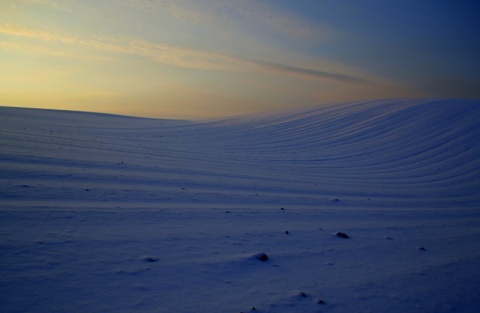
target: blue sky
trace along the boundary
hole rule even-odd
[[[412,1],[366,0],[362,1],[286,0],[115,0],[2,0],[0,7],[0,105],[79,110],[168,118],[207,118],[354,100],[399,97],[435,97],[480,98],[480,41],[478,37],[480,30],[480,5],[473,1]]]

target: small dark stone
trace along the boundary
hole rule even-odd
[[[324,300],[320,299],[319,299],[315,302],[318,304],[326,304],[326,302]]]
[[[422,251],[426,251],[426,248],[422,247],[420,247],[419,250]]]
[[[85,189],[85,191],[91,191],[89,189]]]
[[[268,256],[264,253],[259,253],[253,256],[255,257],[255,258],[263,262],[264,262],[268,260]]]
[[[151,256],[145,256],[147,257],[143,257],[143,260],[146,262],[157,262],[158,260],[158,258]]]
[[[335,197],[334,202],[340,202],[340,200],[336,198]]]
[[[287,234],[288,236],[289,232],[288,229],[287,231],[286,229],[285,234]]]
[[[282,206],[281,210],[285,210]]]
[[[336,236],[342,238],[349,238],[349,236],[345,233],[341,232],[337,232]]]
[[[256,311],[256,309],[257,308],[253,307],[252,306],[251,311]]]
[[[307,296],[307,294],[303,292],[301,292],[297,295],[303,298],[306,298]]]
[[[227,210],[227,211],[224,212],[226,213],[231,213],[231,212]]]

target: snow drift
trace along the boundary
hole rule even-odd
[[[480,102],[471,100],[402,100],[394,99],[319,106],[311,108],[209,121],[185,121],[150,119],[89,113],[0,107],[0,245],[0,308],[1,312],[234,312],[253,310],[260,312],[406,312],[477,312],[480,308],[477,283],[480,276],[480,144]],[[269,256],[263,263],[254,257],[263,253]],[[337,238],[336,232],[345,232],[350,238]]]

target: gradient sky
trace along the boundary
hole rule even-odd
[[[402,97],[435,97],[480,98],[480,3],[476,1],[448,0],[157,0],[0,0],[0,105],[90,111],[165,118],[208,118],[363,99]]]

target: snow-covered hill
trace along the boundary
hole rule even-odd
[[[469,100],[403,100],[394,99],[328,105],[289,111],[202,122],[148,119],[89,113],[0,107],[0,312],[236,312],[254,310],[263,312],[475,312],[480,310],[478,282],[480,275],[480,101]],[[263,251],[270,257],[264,263],[253,256]],[[334,236],[338,231],[348,233],[349,239]]]

